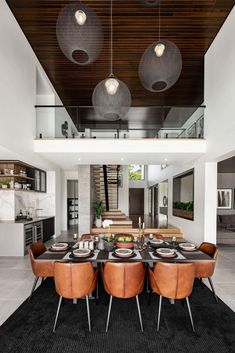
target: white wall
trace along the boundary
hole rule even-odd
[[[38,102],[36,98],[37,90],[37,71],[40,71],[48,85],[52,86],[27,40],[5,1],[0,1],[0,41],[1,45],[0,66],[0,104],[1,108],[0,115],[0,139],[1,159],[18,159],[48,171],[57,171],[56,180],[59,180],[60,169],[55,165],[34,152],[34,141],[36,126],[36,117],[35,104]],[[60,215],[57,213],[57,235],[60,231]],[[45,99],[48,103],[48,96],[40,101],[41,104],[45,104]],[[56,94],[52,87],[53,95]],[[61,185],[57,185],[58,191]],[[58,202],[60,197],[57,197]]]
[[[149,180],[149,186],[159,183],[163,181],[168,180],[168,221],[171,225],[181,228],[185,237],[185,238],[189,239],[198,243],[202,242],[204,238],[204,198],[205,176],[205,166],[204,159],[200,159],[196,162],[182,166],[169,166],[161,171],[161,166],[149,166],[148,170]],[[174,176],[187,171],[193,168],[194,167],[194,209],[194,220],[192,221],[185,219],[173,216],[172,213],[172,207],[173,199],[172,201],[173,189],[173,176]]]
[[[129,216],[129,187],[128,170],[128,166],[121,166],[122,170],[122,187],[119,187],[118,190],[118,206],[119,210],[120,210],[128,216]]]
[[[235,140],[234,136],[235,128],[235,106],[234,102],[235,82],[235,47],[232,40],[234,35],[235,21],[235,7],[234,7],[220,30],[205,56],[205,103],[206,107],[205,112],[205,136],[208,141],[208,150],[207,159],[215,159],[232,151],[235,151]]]

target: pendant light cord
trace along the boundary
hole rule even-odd
[[[114,76],[113,73],[113,0],[110,0],[110,76]]]
[[[158,31],[159,43],[160,41],[161,35],[161,31],[160,27],[161,23],[160,24],[161,19],[160,12],[160,2],[159,4],[158,19]]]

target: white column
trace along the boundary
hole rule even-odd
[[[204,206],[204,241],[210,242],[216,244],[217,238],[217,162],[206,162],[205,165],[205,183]]]

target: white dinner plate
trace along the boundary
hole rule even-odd
[[[196,245],[192,243],[180,243],[179,246],[182,250],[189,251],[194,251],[196,249]]]
[[[161,239],[153,238],[155,239],[150,239],[149,241],[151,244],[158,245],[162,244],[164,241]]]
[[[175,251],[174,249],[164,248],[160,248],[156,250],[156,253],[163,257],[171,257],[175,256]]]
[[[50,247],[54,250],[64,250],[68,248],[68,243],[56,243],[54,244]]]
[[[90,249],[77,249],[73,251],[74,258],[75,257],[86,257],[90,255],[91,251]]]
[[[130,257],[133,253],[134,252],[130,249],[126,248],[120,248],[115,250],[115,254],[120,257]]]

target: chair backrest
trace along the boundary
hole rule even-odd
[[[191,294],[193,286],[195,275],[195,269],[193,263],[174,263],[158,262],[155,267],[154,272],[154,276],[156,285],[158,292],[161,296],[173,299],[182,299],[189,296]]]
[[[157,233],[145,233],[145,236],[150,236],[148,235],[152,234],[154,238],[159,239],[164,239],[162,235],[163,234]]]
[[[46,247],[45,247],[44,243],[40,242],[35,242],[37,243],[34,243],[30,245],[28,250],[30,257],[31,261],[33,261],[43,253],[46,251]]]
[[[218,254],[218,249],[215,244],[213,244],[208,242],[204,242],[199,246],[199,250],[205,253],[211,257],[215,260],[217,258]]]
[[[92,234],[82,234],[80,240],[82,241],[87,240],[91,240],[93,236]]]
[[[44,260],[37,261],[37,259],[40,255],[46,251],[46,248],[43,242],[37,242],[32,244],[28,247],[28,251],[30,258],[32,269],[35,276],[40,277],[53,277],[54,273],[54,261],[42,261]]]
[[[215,244],[204,242],[200,245],[199,250],[203,252],[212,258],[212,260],[210,261],[200,261],[195,263],[195,277],[200,278],[207,278],[212,276],[214,272],[216,261],[218,254],[218,250]]]
[[[128,298],[133,297],[139,294],[143,290],[144,284],[145,272],[145,268],[143,264],[139,262],[127,263],[108,262],[104,265],[104,269],[103,276],[105,290],[110,294],[116,297],[121,298]]]
[[[54,276],[56,291],[59,295],[67,299],[80,298],[91,293],[94,289],[96,284],[93,282],[97,280],[97,276],[95,276],[94,270],[90,262],[78,263],[72,263],[56,262],[54,266]]]

